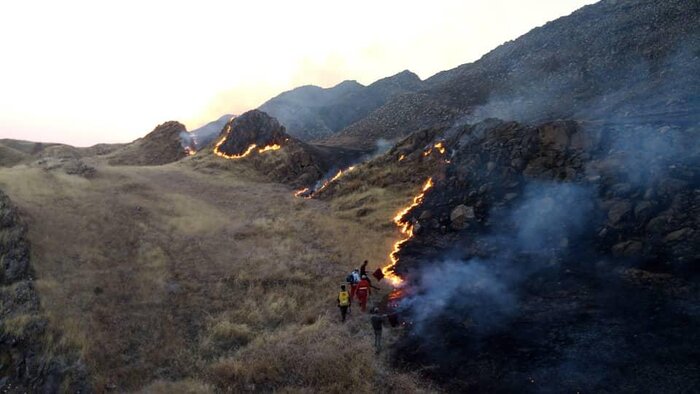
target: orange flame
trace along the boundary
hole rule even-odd
[[[320,187],[316,190],[315,189],[314,193],[317,193],[327,188],[332,183],[336,181],[343,176],[349,172],[353,171],[356,167],[352,166],[344,170],[339,170],[337,174],[329,180],[328,180]]]
[[[393,249],[389,256],[391,263],[382,269],[383,273],[393,286],[398,287],[403,283],[403,279],[394,272],[394,268],[398,262],[398,253],[403,245],[413,237],[413,224],[403,218],[413,209],[422,203],[425,195],[434,185],[432,178],[428,178],[424,184],[419,194],[414,197],[412,203],[398,212],[395,216],[393,220],[403,236],[403,238],[394,243]]]
[[[281,145],[277,144],[272,144],[274,145],[269,145],[262,148],[258,150],[258,153],[263,153],[269,151],[274,151],[278,150],[282,148]]]
[[[228,159],[241,159],[250,155],[257,148],[257,144],[252,144],[242,153],[237,155],[227,154],[221,151],[220,148],[224,143],[227,139],[229,135],[228,135],[231,129],[230,124],[227,129],[227,133],[215,146],[213,151],[217,156],[222,157]],[[274,151],[279,150],[283,147],[278,144],[273,144],[257,149],[258,153],[261,154],[270,151]]]
[[[402,154],[399,158],[398,162],[399,160],[399,162],[404,160],[405,159],[405,155]]]
[[[440,154],[445,154],[446,150],[444,146],[443,142],[436,142],[435,144],[423,153],[423,156],[426,157],[433,153],[433,149],[439,150]]]
[[[305,193],[309,192],[310,188],[307,187],[307,188],[302,189],[295,192],[294,195],[296,197],[302,197]],[[303,196],[306,198],[310,198],[310,196]]]

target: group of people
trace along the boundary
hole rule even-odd
[[[359,269],[355,269],[346,276],[346,284],[340,285],[341,289],[338,298],[338,304],[341,314],[341,318],[344,323],[346,317],[351,308],[353,300],[356,298],[362,312],[366,312],[367,308],[367,304],[371,295],[373,289],[379,290],[379,288],[372,285],[366,271],[368,262],[366,259]]]
[[[340,286],[340,291],[337,298],[337,304],[341,314],[341,321],[345,322],[348,314],[351,310],[353,299],[357,299],[361,312],[365,313],[367,310],[367,304],[372,293],[372,289],[379,290],[379,287],[373,286],[367,274],[367,268],[368,262],[366,259],[359,269],[355,269],[347,275],[345,282],[347,283]],[[371,309],[371,316],[370,321],[374,331],[375,337],[375,349],[378,354],[381,349],[381,339],[383,316],[379,314],[379,308],[375,307]]]

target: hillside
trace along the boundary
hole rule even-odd
[[[427,88],[418,93],[389,102],[364,119],[324,141],[328,144],[366,146],[378,138],[404,136],[429,124],[447,120],[473,122],[493,117],[524,122],[535,122],[566,118],[613,123],[687,126],[699,122],[700,83],[696,77],[700,72],[700,5],[696,2],[677,0],[660,2],[649,0],[606,0],[583,8],[570,15],[549,23],[497,48],[476,61],[436,75],[424,81]],[[412,115],[406,120],[407,108]]]
[[[407,71],[365,86],[349,80],[328,90],[308,85],[280,95],[262,106],[235,117],[225,116],[190,134],[180,122],[168,121],[131,144],[85,147],[0,140],[0,387],[10,392],[136,392],[140,393],[339,392],[411,393],[415,392],[536,393],[581,392],[700,392],[700,3],[695,1],[605,0],[546,24],[476,60],[423,81]],[[375,288],[368,304],[384,314],[384,350],[375,355],[370,320],[354,308],[345,324],[339,321],[337,293],[348,272],[367,259]],[[392,141],[389,150],[376,150],[378,140]]]
[[[304,86],[281,94],[263,104],[259,109],[266,112],[280,120],[291,135],[305,141],[319,139],[326,137],[361,119],[393,98],[401,94],[420,90],[423,86],[422,81],[414,74],[407,70],[395,75],[381,79],[367,86],[362,85],[354,81],[345,81],[331,88],[324,89],[316,86]]]
[[[346,327],[337,324],[337,311],[334,298],[338,283],[357,262],[367,259],[378,263],[388,251],[393,233],[367,229],[352,220],[339,218],[327,203],[294,198],[293,189],[271,182],[248,161],[228,160],[210,155],[205,164],[195,158],[163,166],[110,166],[104,158],[85,159],[97,172],[90,179],[30,166],[0,169],[0,188],[10,196],[27,222],[35,288],[50,328],[62,335],[59,351],[66,355],[78,354],[83,367],[77,370],[94,391],[197,392],[382,390],[412,392],[421,389],[414,375],[393,371],[383,359],[374,359],[364,320],[353,316]],[[50,370],[39,369],[37,378],[25,386],[30,391],[60,386],[64,375],[51,376]],[[33,319],[15,318],[10,326],[0,324],[0,341],[12,340],[8,333],[34,332]],[[55,351],[54,338],[24,337],[34,348]],[[387,221],[395,207],[383,212]],[[387,333],[389,343],[396,336]]]

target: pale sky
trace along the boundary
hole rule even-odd
[[[86,146],[102,142],[128,142],[144,135],[165,120],[179,120],[191,130],[226,113],[238,114],[256,107],[281,92],[307,83],[328,87],[350,78],[365,85],[408,68],[424,79],[436,73],[477,59],[495,47],[596,0],[442,0],[420,1],[369,0],[207,1],[142,0],[138,1],[51,0],[41,1],[4,1],[0,7],[0,137]]]

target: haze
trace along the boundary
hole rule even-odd
[[[162,1],[103,2],[85,1],[7,2],[0,14],[1,57],[0,68],[0,137],[39,141],[61,142],[81,146],[104,142],[128,142],[145,134],[166,120],[179,120],[192,129],[225,113],[241,113],[284,91],[307,83],[328,87],[350,78],[366,84],[409,68],[424,79],[435,73],[474,60],[504,42],[594,1],[588,0],[412,1],[361,1],[343,2],[315,1],[270,1],[244,2],[218,1],[176,2]]]

